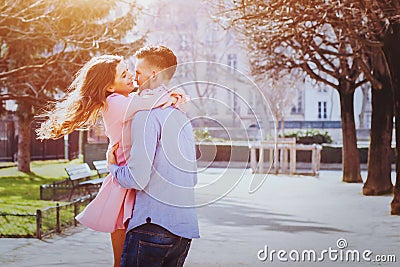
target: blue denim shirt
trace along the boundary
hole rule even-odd
[[[199,238],[199,233],[197,215],[195,205],[194,187],[197,182],[196,152],[192,126],[184,113],[176,109],[171,107],[164,109],[159,108],[148,111],[139,111],[132,120],[132,146],[129,159],[126,166],[111,165],[110,170],[112,174],[124,188],[133,188],[137,190],[136,200],[131,219],[128,226],[128,231],[149,221],[165,228],[176,235],[187,238]]]

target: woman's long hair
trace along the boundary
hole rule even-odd
[[[116,72],[116,67],[123,59],[122,57],[113,55],[104,55],[93,58],[82,67],[77,73],[68,90],[68,94],[40,116],[46,119],[36,131],[38,139],[57,139],[72,132],[77,129],[86,129],[95,124],[97,118],[102,107],[107,107],[106,98],[111,93],[106,90],[114,83]]]

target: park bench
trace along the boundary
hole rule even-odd
[[[93,166],[94,164],[95,170],[96,170],[99,177],[100,178],[104,177],[104,176],[108,175],[109,171],[107,167],[107,160],[99,160],[97,161],[93,161]]]
[[[278,141],[262,141],[254,143],[250,145],[250,165],[253,173],[264,173],[269,170],[273,169],[277,175],[280,169],[282,173],[287,173],[291,175],[298,174],[307,174],[315,176],[319,176],[322,146],[317,144],[305,145],[301,144],[297,144],[295,138],[278,138]],[[296,170],[296,157],[297,151],[311,151],[311,170],[307,172],[300,172]],[[269,168],[264,169],[264,150],[269,150]],[[259,151],[259,156],[257,160],[256,152],[257,148]]]
[[[77,188],[85,187],[84,188],[88,191],[89,191],[93,188],[94,188],[98,189],[101,185],[104,179],[105,178],[102,178],[92,179],[93,175],[92,171],[87,163],[83,163],[83,164],[72,165],[65,167],[66,173],[67,171],[68,176],[67,180],[71,183],[72,187],[69,198],[70,201],[72,197],[74,192]]]

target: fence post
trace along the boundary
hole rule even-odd
[[[37,225],[36,233],[36,237],[39,239],[43,238],[42,237],[41,231],[42,223],[42,211],[39,209],[37,209],[36,216],[36,227]]]
[[[253,144],[250,147],[250,164],[252,171],[252,173],[256,173],[257,171],[257,167],[256,150],[256,146],[257,145]]]
[[[56,206],[56,233],[61,233],[60,220],[60,210],[59,203],[57,203]]]
[[[52,201],[56,200],[56,185],[55,181],[53,181],[52,194],[51,200],[54,200]]]

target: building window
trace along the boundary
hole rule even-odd
[[[189,49],[189,42],[187,36],[185,34],[181,34],[183,35],[180,35],[180,50],[185,51]]]
[[[302,114],[303,112],[303,98],[302,94],[299,94],[297,100],[297,104],[292,107],[291,113],[294,114]]]
[[[303,111],[303,107],[302,109],[303,105],[303,96],[300,94],[298,97],[297,109],[297,113],[302,113]]]
[[[252,115],[255,113],[255,109],[256,105],[255,107],[256,98],[255,100],[256,94],[250,93],[248,98],[249,102],[247,103],[248,107],[247,112],[248,115]]]
[[[208,46],[213,46],[217,44],[218,43],[217,38],[221,33],[220,29],[218,24],[214,22],[210,22],[206,27],[205,32],[205,41]]]
[[[214,54],[206,54],[207,66],[207,75],[215,75],[215,69],[216,55]]]
[[[226,90],[226,106],[225,110],[226,114],[231,114],[232,112],[232,103],[233,95],[231,91],[230,90]]]
[[[240,112],[239,98],[235,93],[233,96],[233,107],[234,113],[238,114],[239,116]],[[236,90],[235,91],[236,93]]]
[[[232,72],[236,72],[235,71],[237,68],[237,55],[235,54],[228,54],[227,57],[227,65],[232,68]]]
[[[327,119],[327,102],[325,101],[319,101],[318,104],[318,118],[321,119]]]

